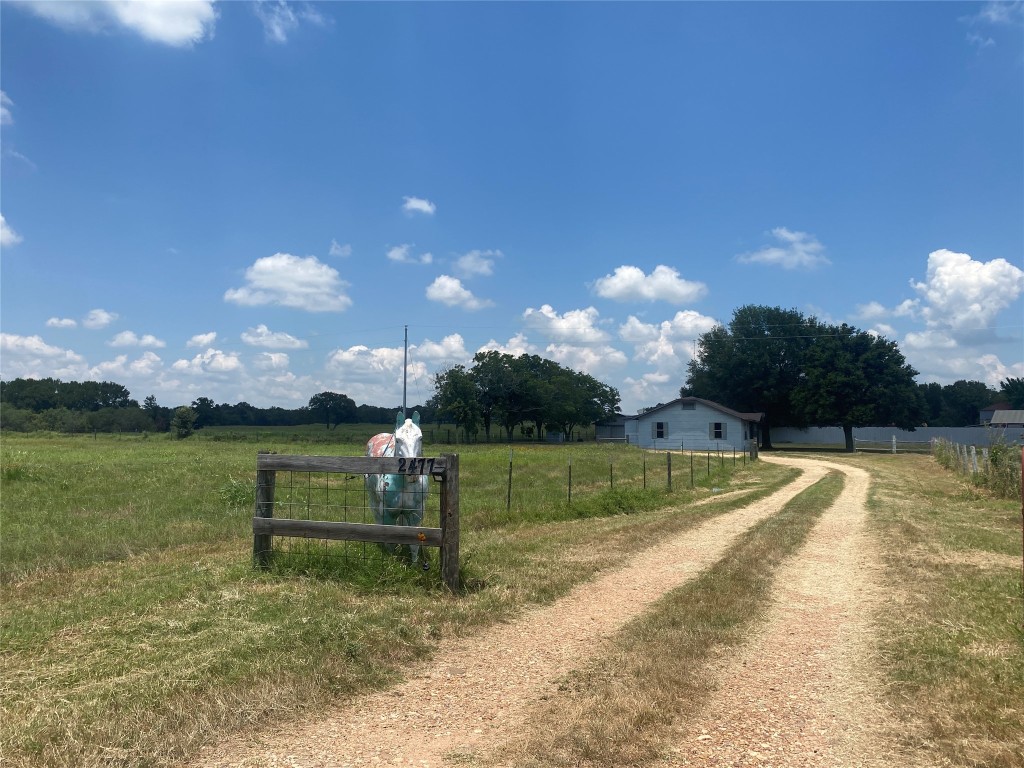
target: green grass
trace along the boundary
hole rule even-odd
[[[268,574],[252,570],[249,496],[257,448],[287,453],[361,454],[361,443],[335,445],[146,438],[3,436],[0,446],[4,476],[0,506],[3,601],[0,610],[4,763],[14,766],[165,766],[185,759],[212,738],[253,723],[317,710],[332,700],[391,681],[404,664],[426,661],[438,646],[478,626],[500,621],[529,604],[555,599],[585,579],[673,532],[778,487],[794,473],[762,463],[745,466],[716,458],[711,476],[697,474],[695,490],[677,476],[668,494],[664,456],[648,456],[647,490],[643,488],[643,454],[622,445],[515,446],[511,510],[507,510],[508,446],[460,446],[465,594],[450,596],[436,583],[436,569],[425,575],[384,557],[373,567],[312,559],[277,563]],[[709,485],[750,490],[748,496],[687,509],[687,501],[710,495]],[[569,455],[573,464],[573,502],[567,500]]]

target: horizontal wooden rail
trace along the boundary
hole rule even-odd
[[[440,547],[442,546],[442,532],[440,528],[403,526],[323,521],[280,518],[270,518],[254,517],[253,522],[253,534],[291,537],[312,538]]]
[[[361,474],[398,474],[443,476],[448,468],[447,457],[405,459],[394,457],[346,457],[267,454],[257,454],[257,470],[276,471],[319,472]]]
[[[310,538],[440,547],[442,581],[455,593],[459,588],[459,454],[446,454],[440,457],[350,457],[283,455],[262,452],[257,455],[257,467],[253,549],[254,561],[258,568],[270,568],[273,536]],[[433,528],[274,518],[276,475],[278,471],[320,473],[429,475],[441,483],[440,502],[440,528]]]

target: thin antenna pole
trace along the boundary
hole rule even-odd
[[[407,410],[407,375],[408,353],[408,325],[405,325],[404,354],[403,381],[403,397],[402,410],[403,418],[405,418]]]

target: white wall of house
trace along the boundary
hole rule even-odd
[[[733,415],[725,413],[699,402],[669,404],[662,408],[642,414],[627,424],[627,433],[630,437],[630,443],[641,447],[670,450],[742,450],[751,436],[749,424]]]

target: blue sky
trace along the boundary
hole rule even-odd
[[[696,337],[746,303],[777,305],[878,332],[897,341],[923,382],[1024,376],[1024,13],[1023,3],[549,3],[4,2],[0,6],[2,121],[0,376],[112,380],[170,407],[205,396],[221,402],[297,407],[326,389],[378,406],[401,403],[404,325],[409,327],[409,404],[429,398],[433,373],[486,349],[541,354],[619,388],[625,413],[677,397]]]

